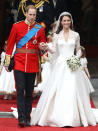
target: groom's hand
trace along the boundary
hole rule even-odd
[[[39,44],[39,49],[42,50],[47,50],[48,46],[46,43],[42,42]]]

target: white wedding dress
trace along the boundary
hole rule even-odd
[[[98,110],[96,109],[91,109],[91,108],[88,89],[92,88],[92,86],[88,78],[84,72],[83,70],[79,69],[75,72],[71,72],[67,65],[66,60],[74,54],[74,49],[79,47],[80,46],[78,33],[74,32],[75,31],[70,30],[68,40],[66,41],[64,37],[64,32],[62,31],[57,35],[55,35],[53,45],[53,49],[50,51],[55,52],[54,59],[54,60],[51,65],[51,74],[48,78],[47,84],[45,84],[45,86],[43,90],[43,92],[39,100],[37,107],[32,109],[31,120],[31,125],[50,126],[59,127],[70,126],[74,127],[81,126],[86,126],[91,125],[95,126],[98,121]]]

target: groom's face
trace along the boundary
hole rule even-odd
[[[26,18],[30,24],[31,23],[34,21],[35,21],[36,17],[36,10],[31,8],[27,11],[29,12],[26,12]]]

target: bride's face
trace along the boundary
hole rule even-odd
[[[61,23],[63,27],[63,28],[68,29],[69,29],[71,25],[71,21],[70,17],[66,16],[64,16],[61,21]]]

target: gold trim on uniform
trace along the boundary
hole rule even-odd
[[[38,55],[39,63],[39,72],[36,73],[37,85],[42,82],[42,81],[41,68],[41,56],[40,51]]]
[[[32,23],[29,23],[27,19],[25,19],[25,23],[29,26],[33,25],[35,22],[34,20]]]
[[[9,66],[10,62],[11,56],[6,54],[5,66]]]
[[[43,56],[41,56],[41,63],[45,63],[46,62]]]
[[[19,4],[18,11],[18,13],[21,7],[24,15],[25,15],[26,2],[27,1],[29,0],[21,0]]]
[[[40,25],[45,28],[46,28],[46,26],[44,22],[41,22]]]
[[[32,0],[32,2],[37,3],[41,0]]]
[[[25,7],[26,9],[26,1],[29,1],[27,0],[21,0],[21,1],[18,8],[18,13],[21,7],[22,9],[22,11],[25,16],[26,16]],[[49,3],[49,0],[36,0],[38,1],[33,0],[31,1],[35,3],[35,6],[37,9],[43,5],[45,1],[46,2]]]
[[[43,5],[45,1],[46,0],[41,0],[39,3],[35,4],[35,6],[37,9]]]

